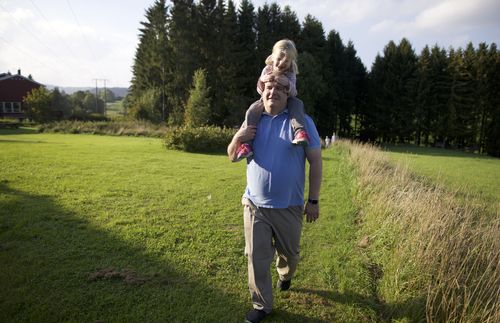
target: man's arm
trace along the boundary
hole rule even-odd
[[[243,125],[236,133],[233,137],[231,142],[230,143],[227,148],[227,152],[228,156],[231,161],[235,161],[237,158],[237,148],[243,143],[251,140],[254,139],[256,132],[256,127],[254,126],[249,126]]]
[[[309,195],[308,199],[315,200],[319,200],[320,189],[321,185],[322,177],[322,167],[321,148],[315,149],[306,149],[306,157],[310,165],[309,174]],[[307,201],[305,208],[305,212],[307,221],[312,222],[316,221],[319,217],[319,204],[313,204]]]

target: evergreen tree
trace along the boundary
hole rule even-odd
[[[289,39],[295,42],[298,42],[300,35],[301,28],[300,23],[295,12],[291,10],[291,9],[287,4],[284,8],[281,14],[280,24],[279,28],[277,32],[278,34],[277,39]]]
[[[489,70],[488,85],[489,89],[488,109],[488,118],[486,119],[485,140],[484,138],[485,145],[485,149],[489,155],[493,156],[500,157],[500,96],[497,94],[500,93],[500,52],[497,48],[497,45],[494,43],[490,46],[488,63],[490,67]]]
[[[395,66],[397,70],[393,76],[398,76],[399,90],[395,98],[397,103],[395,106],[398,109],[394,115],[395,123],[394,125],[396,134],[400,142],[404,142],[408,140],[412,139],[414,131],[415,107],[415,103],[417,84],[417,57],[409,41],[405,38],[403,38],[398,46],[398,62],[396,62]]]
[[[224,46],[222,46],[223,52],[217,72],[221,81],[222,93],[222,103],[218,103],[214,108],[214,113],[213,117],[220,123],[226,126],[233,126],[241,124],[246,110],[250,101],[245,95],[246,91],[246,74],[239,73],[248,73],[241,64],[246,55],[243,44],[239,43],[240,36],[239,31],[238,16],[233,1],[229,0],[227,6],[224,16],[223,25],[223,34],[226,36],[222,39]]]
[[[243,89],[242,93],[248,107],[253,100],[257,97],[255,88],[257,80],[260,75],[261,70],[260,67],[262,63],[257,62],[255,52],[256,48],[255,21],[254,5],[248,0],[242,0],[242,1],[238,10],[238,20],[237,39],[240,49],[237,53],[239,57],[239,68],[237,72],[239,76],[238,82]]]
[[[172,0],[172,5],[169,11],[170,15],[168,23],[169,47],[171,51],[171,65],[169,65],[172,77],[171,81],[169,82],[167,99],[172,108],[169,118],[169,124],[183,124],[184,118],[183,103],[187,101],[188,91],[192,76],[196,68],[200,66],[200,54],[197,43],[199,39],[197,35],[198,25],[198,20],[196,7],[192,0]]]
[[[318,20],[308,14],[304,21],[299,41],[297,45],[299,52],[298,62],[300,74],[297,78],[298,95],[304,102],[306,111],[316,120],[321,120],[322,111],[320,111],[324,105],[327,95],[326,96],[327,86],[325,80],[324,71],[323,67],[325,66],[327,60],[326,41],[322,24]],[[320,132],[332,130],[323,129],[323,124],[318,125]],[[326,128],[331,128],[331,125],[325,125]]]
[[[322,110],[320,123],[324,123],[322,127],[327,128],[329,127],[331,131],[339,132],[339,115],[341,112],[341,98],[343,91],[342,86],[342,82],[345,75],[346,62],[345,47],[339,33],[333,30],[328,35],[326,45],[326,49],[328,53],[328,59],[325,66],[325,81],[328,86],[328,90],[325,97],[325,103],[321,110]]]
[[[430,83],[429,104],[427,111],[426,120],[429,120],[429,135],[424,137],[425,144],[429,144],[430,138],[431,136],[434,140],[434,144],[446,142],[449,115],[448,112],[448,104],[450,96],[451,80],[447,54],[445,50],[436,45],[431,49],[429,65],[429,79]]]
[[[256,58],[257,64],[264,65],[264,62],[269,55],[273,45],[276,40],[276,35],[273,34],[273,30],[275,26],[272,25],[272,19],[269,5],[267,3],[260,7],[259,7],[257,11],[255,29],[256,27]]]
[[[430,65],[431,55],[429,47],[425,46],[418,59],[418,69],[417,67],[418,82],[415,106],[415,136],[417,145],[421,145],[421,139],[424,138],[424,142],[428,145],[429,138],[429,134],[431,130],[431,119],[427,118],[431,115],[428,111],[431,105],[430,98],[431,100],[430,92],[431,94]]]
[[[194,74],[192,86],[185,110],[185,125],[189,127],[200,127],[208,124],[211,112],[210,106],[209,89],[206,83],[206,71],[203,69],[197,69]]]
[[[450,49],[449,58],[449,63],[451,74],[451,79],[450,98],[448,102],[448,143],[454,147],[463,147],[470,144],[473,131],[470,127],[469,123],[472,116],[471,108],[474,104],[474,79],[469,68],[469,63],[465,61],[465,55],[463,49],[460,48],[456,51]]]
[[[349,41],[344,52],[346,58],[345,77],[343,89],[343,116],[339,119],[344,121],[339,130],[344,130],[344,133],[351,138],[354,134],[358,135],[359,118],[358,116],[364,109],[366,103],[367,95],[366,69],[358,56],[353,43]]]
[[[152,88],[164,98],[161,100],[166,101],[167,93],[166,85],[171,83],[173,76],[171,60],[171,51],[168,42],[167,17],[167,8],[165,4],[165,0],[156,0],[152,6],[146,10],[146,21],[141,23],[139,42],[134,61],[133,70],[133,76],[128,100],[134,105],[139,99],[143,100],[142,98],[147,91],[150,95]],[[165,117],[169,113],[161,110],[153,115],[161,114]],[[164,109],[164,105],[160,105],[157,109]]]

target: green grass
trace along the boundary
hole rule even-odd
[[[392,159],[399,161],[407,162],[411,169],[422,175],[446,186],[463,194],[468,194],[490,203],[498,203],[500,200],[500,159],[491,157],[457,151],[435,148],[426,148],[407,145],[402,146],[390,146],[386,147]]]
[[[136,137],[117,137],[88,135],[40,134],[28,129],[0,131],[0,322],[34,321],[39,322],[74,321],[91,322],[98,320],[109,322],[240,322],[251,305],[246,283],[246,260],[243,254],[244,246],[241,199],[245,183],[245,163],[230,163],[226,156],[194,154],[166,150],[159,139]],[[376,321],[380,316],[375,284],[362,253],[356,246],[358,235],[355,219],[357,211],[352,199],[355,180],[346,160],[347,152],[338,147],[324,152],[324,177],[321,200],[321,217],[319,223],[305,224],[302,240],[302,259],[290,293],[276,293],[275,310],[267,322],[351,322]]]
[[[109,117],[119,116],[123,116],[124,114],[123,100],[119,100],[119,101],[108,103],[107,102],[106,109],[106,115]]]

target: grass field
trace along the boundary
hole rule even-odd
[[[0,274],[0,322],[30,321],[35,322],[75,321],[81,322],[241,322],[250,305],[246,281],[246,260],[243,254],[244,245],[240,199],[245,184],[245,164],[228,162],[227,156],[194,154],[166,150],[159,139],[84,135],[39,134],[27,129],[0,132]],[[377,281],[366,258],[357,246],[359,237],[355,217],[358,211],[352,198],[355,181],[344,150],[337,147],[324,152],[324,177],[321,200],[321,220],[314,224],[305,224],[302,241],[302,259],[290,293],[276,294],[275,310],[267,322],[369,322],[383,320],[382,306],[377,294]],[[399,304],[383,304],[387,307]]]
[[[500,206],[500,159],[491,157],[457,151],[435,148],[426,148],[406,145],[404,146],[387,146],[386,149],[389,153],[392,159],[398,161],[406,163],[417,173],[423,175],[432,180],[450,187],[450,189],[458,191],[462,194],[469,194],[485,201],[491,204],[496,204],[496,208]]]
[[[124,115],[123,100],[119,100],[119,101],[108,103],[107,102],[106,111],[106,115],[109,117],[122,116]]]

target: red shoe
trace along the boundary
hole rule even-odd
[[[306,131],[304,130],[298,130],[295,134],[295,136],[292,142],[292,143],[296,145],[300,145],[305,147],[309,145],[309,137]]]
[[[253,155],[253,151],[251,146],[249,144],[245,143],[243,144],[241,144],[237,149],[237,159],[234,161],[239,161],[245,158],[247,158]]]

